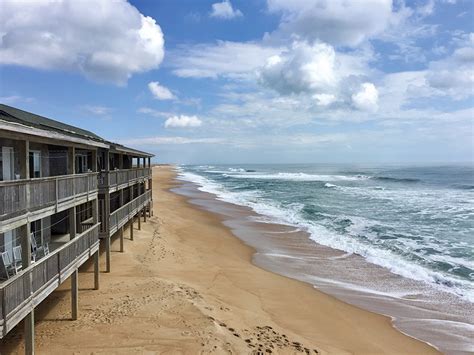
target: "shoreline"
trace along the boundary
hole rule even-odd
[[[309,284],[267,271],[253,264],[254,250],[236,237],[219,216],[195,206],[185,197],[169,191],[180,186],[172,167],[153,169],[154,216],[135,234],[135,241],[126,240],[125,253],[113,253],[112,272],[101,276],[101,289],[97,291],[88,290],[90,276],[87,266],[80,274],[80,312],[78,321],[69,322],[69,295],[67,282],[37,309],[37,353],[141,353],[148,351],[159,353],[173,352],[192,353],[247,353],[260,350],[275,353],[303,352],[316,353],[410,353],[425,354],[438,353],[435,349],[396,330],[387,317],[357,308],[315,289]],[[6,339],[7,352],[22,352],[18,339],[21,334],[21,327]],[[113,250],[117,250],[117,239],[112,245]]]
[[[389,317],[395,329],[409,336],[431,345],[443,352],[453,354],[471,354],[474,350],[470,337],[474,326],[472,322],[472,304],[449,293],[431,289],[430,285],[392,273],[391,271],[376,264],[371,263],[361,256],[318,244],[317,239],[307,231],[294,224],[281,222],[270,215],[262,214],[233,195],[227,199],[227,190],[214,185],[212,180],[208,181],[200,176],[185,170],[180,179],[194,186],[185,191],[184,195],[192,197],[192,202],[207,210],[215,213],[228,210],[227,205],[235,206],[244,213],[222,213],[224,224],[231,228],[236,236],[255,249],[253,264],[275,273],[305,282],[320,291],[342,301],[369,311]],[[449,309],[444,309],[444,305],[450,305]],[[194,194],[193,189],[200,191]],[[352,268],[357,272],[351,273]]]

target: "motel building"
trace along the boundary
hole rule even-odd
[[[8,106],[0,104],[0,340],[23,320],[25,339],[25,354],[34,354],[34,309],[64,282],[71,282],[71,309],[72,319],[78,319],[78,268],[92,257],[94,265],[94,288],[99,289],[99,244],[105,252],[105,272],[111,272],[110,246],[112,235],[120,237],[120,248],[123,252],[123,240],[124,226],[138,220],[139,229],[141,219],[152,215],[152,185],[151,154],[110,142],[88,131]],[[133,228],[130,228],[130,239],[133,240]]]

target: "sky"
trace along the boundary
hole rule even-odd
[[[0,102],[90,130],[108,139],[156,154],[155,162],[187,164],[238,163],[415,163],[474,162],[474,0],[223,0],[136,0],[20,1],[2,0],[0,4]]]

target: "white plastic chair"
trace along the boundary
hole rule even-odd
[[[17,274],[22,268],[22,251],[21,246],[17,246],[13,248],[13,265]]]
[[[0,268],[3,272],[6,279],[8,279],[16,274],[16,271],[12,264],[12,262],[8,253],[9,252],[2,252],[1,255],[0,260],[0,264],[1,262]]]
[[[33,232],[32,234],[31,232],[30,236],[31,244],[31,250],[32,260],[35,261],[36,261],[37,253],[38,249],[36,239]]]

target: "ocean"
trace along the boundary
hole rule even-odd
[[[289,240],[292,232],[303,232],[307,241],[299,241],[299,250],[292,247],[280,236],[276,239],[254,241],[244,238],[247,243],[255,246],[260,257],[256,263],[283,274],[312,283],[315,287],[351,303],[391,316],[395,324],[403,331],[433,344],[445,351],[454,353],[474,350],[470,339],[474,330],[474,165],[448,165],[430,166],[368,165],[280,164],[276,165],[207,165],[178,167],[180,179],[192,182],[202,191],[212,194],[219,200],[249,208],[257,214],[248,217],[260,225],[276,223],[293,228],[283,237]],[[435,328],[432,334],[427,334],[426,323]],[[321,247],[341,252],[337,254],[322,251]]]

